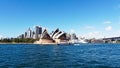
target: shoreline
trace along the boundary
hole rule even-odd
[[[66,45],[70,44],[68,45],[73,44],[75,43],[0,43],[1,44],[31,44],[44,45],[65,45],[68,44]]]
[[[0,43],[1,44],[34,44],[32,43]]]
[[[120,44],[120,43],[0,43],[1,44],[29,44],[42,45],[65,45],[78,44]]]

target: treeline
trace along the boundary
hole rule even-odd
[[[2,38],[4,39],[0,39],[0,43],[33,43],[38,40],[40,39],[27,38]]]

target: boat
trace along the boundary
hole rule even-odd
[[[71,43],[75,45],[80,45],[81,44],[88,43],[86,41],[81,39],[82,40],[71,40]]]

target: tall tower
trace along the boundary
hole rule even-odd
[[[27,31],[27,37],[25,38],[32,38],[32,30],[29,28]]]
[[[36,37],[35,36],[35,32],[33,30],[32,34],[32,38],[35,39]]]
[[[42,27],[38,26],[36,26],[35,29],[35,37],[36,39],[41,37],[42,31]]]
[[[27,38],[27,32],[25,32],[24,35],[25,38]]]

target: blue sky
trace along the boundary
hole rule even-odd
[[[73,32],[77,33],[77,35],[83,36],[88,38],[95,37],[97,38],[106,37],[120,36],[120,0],[0,0],[0,36],[9,37],[15,37],[23,33],[30,27],[33,29],[33,26],[38,25],[48,28],[49,32],[54,29],[59,28],[63,31],[69,32]]]

